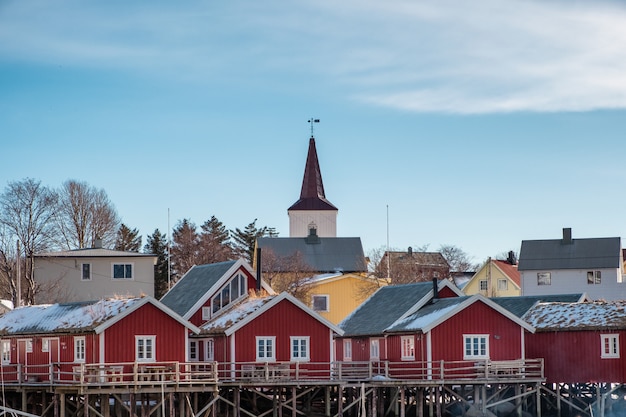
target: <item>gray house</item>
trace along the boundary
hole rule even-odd
[[[624,276],[621,242],[620,237],[572,239],[571,228],[564,228],[562,239],[538,240],[526,240],[522,242],[518,268],[520,275],[522,290],[522,295],[534,295],[576,293],[586,293],[590,299],[618,300],[626,299],[626,280]]]

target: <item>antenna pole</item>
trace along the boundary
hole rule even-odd
[[[387,278],[390,279],[390,261],[389,242],[389,207],[387,204],[386,208],[387,214],[387,261]]]
[[[310,123],[311,133],[311,137],[314,137],[314,123],[319,123],[320,121],[320,119],[319,119],[312,118],[308,120],[308,123]]]

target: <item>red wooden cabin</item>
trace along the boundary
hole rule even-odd
[[[488,366],[496,362],[522,363],[526,358],[524,348],[525,334],[534,332],[534,328],[507,310],[482,295],[467,297],[443,297],[442,292],[426,291],[426,283],[417,283],[382,288],[369,299],[339,326],[345,331],[337,342],[337,357],[346,361],[359,362],[374,362],[374,372],[396,378],[434,378],[477,377],[487,376]],[[439,287],[448,285],[440,283]]]
[[[85,377],[85,368],[104,373],[111,371],[121,380],[137,374],[137,366],[147,366],[158,362],[181,363],[187,362],[187,342],[189,332],[199,332],[198,328],[182,318],[154,298],[148,296],[139,298],[102,300],[98,301],[28,306],[9,311],[0,317],[0,345],[3,382],[33,381],[67,381]]]
[[[623,345],[626,335],[626,301],[595,301],[579,303],[540,303],[533,307],[523,318],[536,328],[536,333],[528,336],[526,342],[527,355],[544,358],[546,381],[550,383],[586,383],[590,382],[611,383],[626,383],[626,349]]]
[[[259,296],[251,296],[201,326],[201,334],[193,337],[204,339],[212,351],[208,360],[220,362],[221,370],[220,378],[233,379],[252,379],[270,380],[278,378],[287,379],[326,379],[330,377],[331,364],[334,360],[333,337],[342,334],[342,330],[284,291],[281,295]]]

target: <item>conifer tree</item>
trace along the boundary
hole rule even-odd
[[[243,257],[251,264],[254,257],[254,252],[257,239],[265,236],[274,237],[279,236],[275,229],[276,228],[264,226],[260,228],[255,227],[257,219],[254,219],[254,221],[248,224],[243,231],[237,227],[234,232],[231,232],[233,240],[233,245],[235,250],[239,256]]]
[[[167,239],[166,235],[161,233],[157,227],[152,235],[147,235],[147,242],[144,248],[144,252],[156,255],[157,257],[157,261],[155,266],[154,289],[155,298],[160,299],[169,289],[168,264],[167,243]]]
[[[132,229],[128,228],[125,224],[121,224],[119,228],[117,233],[116,240],[114,248],[119,251],[125,251],[138,252],[141,246],[142,236],[139,235],[138,229]]]

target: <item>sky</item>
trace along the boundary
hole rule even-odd
[[[168,1],[0,0],[0,191],[10,182],[32,177],[55,189],[71,178],[105,190],[124,223],[145,237],[158,229],[164,233],[185,218],[199,225],[214,215],[229,229],[243,228],[257,218],[257,226],[273,226],[283,238],[289,235],[287,210],[299,197],[311,128],[308,119],[321,119],[313,128],[327,198],[339,209],[337,236],[361,238],[366,254],[380,248],[437,250],[441,245],[455,245],[477,263],[512,250],[518,252],[523,239],[560,239],[563,227],[571,227],[573,238],[626,236],[620,178],[626,178],[626,167],[618,151],[623,148],[626,110],[626,3],[616,1],[442,0],[437,2],[352,0],[252,1]]]

